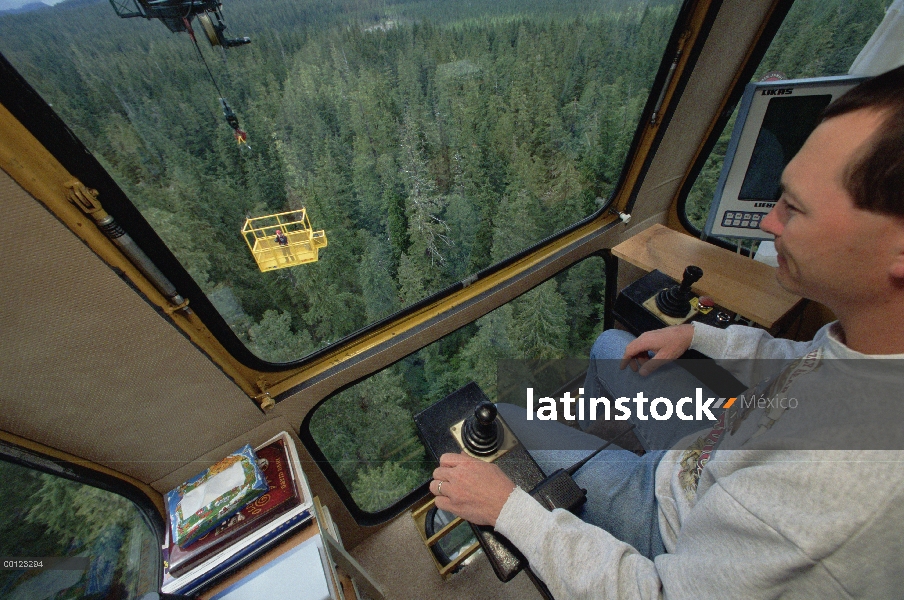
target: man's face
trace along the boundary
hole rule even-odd
[[[874,111],[861,110],[827,120],[817,127],[782,174],[783,196],[761,224],[762,229],[774,235],[778,258],[777,279],[782,286],[793,293],[821,302],[837,313],[854,303],[868,301],[889,283],[889,261],[900,248],[901,223],[894,218],[856,208],[844,185],[845,171],[882,122],[882,115]]]

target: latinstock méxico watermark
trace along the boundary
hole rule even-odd
[[[718,417],[711,410],[728,409],[737,401],[737,397],[721,398],[706,395],[701,387],[696,387],[694,396],[684,396],[676,401],[662,396],[650,399],[641,391],[632,397],[620,396],[613,401],[606,397],[584,398],[584,388],[579,388],[577,397],[566,391],[559,399],[548,397],[534,398],[534,388],[528,387],[526,391],[526,420],[542,420],[559,421],[558,405],[562,406],[562,416],[566,421],[603,420],[627,421],[634,416],[637,420],[645,421],[651,419],[663,421],[676,417],[684,421],[716,421]],[[793,398],[768,398],[751,396],[748,400],[741,396],[741,402],[746,406],[766,408],[773,405],[785,408],[794,408],[798,401]]]

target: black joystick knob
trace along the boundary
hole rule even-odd
[[[503,430],[496,419],[498,412],[496,406],[491,402],[484,400],[477,405],[473,415],[465,420],[462,433],[462,441],[465,448],[474,455],[481,456],[491,455],[497,451],[501,445],[503,436]]]
[[[701,279],[703,275],[703,270],[699,267],[691,265],[686,268],[684,272],[681,284],[672,286],[661,291],[657,294],[655,302],[660,311],[669,316],[678,318],[685,317],[691,309],[690,300],[693,295],[691,289],[692,285]]]

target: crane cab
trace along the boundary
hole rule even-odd
[[[429,506],[433,461],[415,427],[415,417],[474,380],[493,402],[508,390],[499,366],[541,364],[529,376],[561,368],[565,383],[579,381],[593,341],[661,289],[659,280],[627,307],[616,298],[655,270],[681,281],[683,268],[705,257],[703,278],[692,287],[713,302],[697,312],[718,323],[749,323],[800,340],[832,318],[824,308],[779,291],[770,266],[753,260],[758,240],[720,233],[712,224],[748,230],[754,221],[710,213],[727,150],[742,151],[730,138],[746,85],[780,73],[790,81],[845,75],[874,31],[897,32],[900,22],[882,27],[886,0],[644,0],[617,2],[432,2],[344,3],[274,0],[248,14],[233,6],[236,27],[255,32],[255,46],[229,56],[230,79],[250,131],[261,132],[253,154],[217,141],[220,106],[197,90],[208,74],[165,29],[115,17],[156,17],[177,33],[196,15],[212,42],[223,44],[218,2],[114,0],[115,13],[107,3],[69,3],[22,14],[0,13],[0,355],[0,502],[11,516],[0,525],[0,558],[73,554],[82,571],[0,572],[0,597],[79,596],[137,598],[162,591],[167,524],[163,495],[246,444],[256,447],[284,431],[292,440],[311,489],[334,523],[336,564],[359,569],[390,598],[545,598],[526,573],[500,581],[461,528]],[[69,193],[90,188],[112,221],[98,222]],[[288,551],[286,537],[254,559],[264,566]],[[199,590],[170,586],[165,589],[210,598],[223,580]],[[455,531],[453,542],[439,541],[439,532]],[[94,497],[108,513],[88,507]]]

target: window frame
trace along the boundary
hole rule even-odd
[[[598,211],[504,260],[292,363],[270,363],[255,356],[241,343],[191,277],[99,162],[19,73],[0,54],[0,104],[34,136],[36,144],[47,150],[64,170],[98,191],[101,202],[184,297],[190,298],[194,321],[147,292],[149,284],[129,272],[122,273],[170,323],[182,330],[252,398],[270,397],[275,402],[300,394],[307,398],[300,436],[316,461],[326,461],[306,432],[306,424],[314,408],[329,397],[431,343],[455,329],[473,321],[535,287],[593,253],[607,250],[598,240],[620,223],[619,214],[631,212],[646,174],[721,6],[719,0],[685,0],[678,11],[612,195]],[[356,521],[365,526],[383,523],[426,494],[421,486],[387,509],[371,514],[359,510],[342,483],[328,477]],[[92,247],[109,243],[98,230],[87,244]],[[88,235],[63,218],[66,224],[84,239]],[[204,346],[196,340],[209,338],[213,343]],[[58,216],[60,207],[47,205]],[[658,110],[656,123],[651,124],[651,116]]]
[[[299,438],[327,480],[355,521],[360,526],[376,526],[393,519],[429,494],[429,479],[388,506],[378,511],[370,512],[361,509],[353,498],[348,488],[320,449],[311,432],[311,422],[317,409],[337,395],[381,371],[404,360],[425,347],[415,349],[378,370],[360,377],[340,387],[318,402],[307,412],[299,428]],[[516,298],[552,279],[559,274],[587,259],[597,257],[604,261],[606,280],[604,292],[604,329],[611,329],[614,325],[614,303],[617,293],[618,261],[609,248],[605,248],[582,257],[518,293]],[[448,335],[471,324],[473,320],[464,323],[459,327],[443,335]]]
[[[308,388],[324,377],[346,367],[349,361],[379,346],[382,350],[396,345],[400,334],[420,330],[428,312],[443,312],[469,295],[469,288],[483,281],[494,289],[506,286],[511,278],[523,275],[545,254],[551,254],[579,239],[586,241],[618,223],[619,211],[630,212],[649,164],[716,16],[720,2],[707,0],[685,0],[679,10],[613,193],[604,206],[591,215],[508,258],[306,356],[288,363],[272,363],[255,356],[234,334],[207,297],[100,163],[21,75],[0,54],[0,103],[69,174],[96,191],[105,209],[124,228],[155,265],[191,303],[189,310],[176,310],[159,296],[148,294],[149,282],[122,268],[123,274],[165,317],[182,330],[264,410]],[[99,231],[79,230],[71,220],[62,219],[93,248],[109,243]],[[651,116],[661,102],[659,118],[654,127],[650,125]],[[419,342],[421,348],[437,339],[430,335]],[[482,315],[511,299],[496,301]],[[47,205],[51,212],[60,216],[60,207]]]
[[[750,82],[793,5],[795,0],[777,0],[768,19],[761,28],[755,44],[745,59],[744,65],[737,75],[733,85],[723,99],[721,107],[711,124],[707,135],[699,146],[695,157],[680,187],[674,202],[676,209],[675,215],[679,224],[690,234],[718,247],[739,252],[745,256],[751,256],[751,250],[747,248],[740,248],[716,236],[703,237],[703,231],[696,227],[687,217],[687,201],[692,189],[739,102],[746,86]]]

